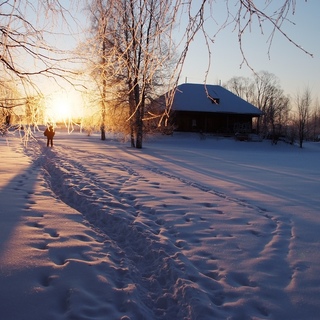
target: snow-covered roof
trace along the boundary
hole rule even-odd
[[[180,85],[177,87],[172,107],[172,110],[179,111],[187,111],[206,112],[221,113],[248,114],[257,116],[263,113],[256,107],[219,85],[210,85],[186,83]]]

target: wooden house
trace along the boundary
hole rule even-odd
[[[244,133],[251,133],[255,131],[253,127],[253,118],[258,117],[263,114],[259,109],[221,86],[217,85],[210,85],[186,83],[178,86],[175,92],[171,112],[170,121],[176,131],[190,132],[193,131],[207,133],[229,134]]]

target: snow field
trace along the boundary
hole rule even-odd
[[[193,135],[178,135],[147,140],[143,150],[135,150],[110,138],[105,142],[99,141],[97,136],[88,137],[76,133],[69,135],[57,132],[53,149],[46,147],[39,132],[38,140],[30,142],[27,148],[22,148],[17,139],[10,137],[9,144],[2,139],[0,147],[5,167],[1,172],[1,214],[3,221],[0,250],[1,278],[0,302],[6,319],[266,319],[313,319],[318,311],[319,288],[318,217],[319,200],[316,195],[319,185],[318,155],[320,150],[316,144],[303,150],[287,145],[272,146],[266,143],[246,143],[210,138],[203,141]]]

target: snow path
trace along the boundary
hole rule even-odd
[[[181,246],[173,243],[163,234],[167,232],[171,234],[176,232],[173,227],[169,225],[169,230],[164,231],[164,220],[158,218],[153,208],[135,203],[137,193],[141,196],[140,192],[143,183],[150,187],[149,180],[129,167],[119,164],[117,159],[110,160],[102,154],[95,154],[93,163],[88,159],[80,164],[78,161],[68,158],[70,148],[66,154],[61,148],[57,151],[46,150],[43,166],[47,172],[47,178],[51,188],[60,199],[83,214],[93,227],[103,231],[107,238],[111,240],[114,246],[123,257],[121,263],[123,282],[119,289],[130,288],[130,291],[138,291],[140,303],[150,310],[151,318],[164,319],[171,319],[173,314],[179,318],[193,318],[193,314],[201,315],[203,313],[207,317],[213,316],[212,303],[220,305],[220,293],[216,299],[215,292],[221,287],[214,283],[205,286],[212,291],[211,302],[198,286],[189,281],[190,273],[196,278],[204,278],[199,272],[176,248]],[[72,158],[80,159],[83,152],[75,149],[71,149]],[[108,168],[108,180],[99,176],[100,168]],[[201,301],[200,305],[193,305],[188,296],[195,296]],[[151,188],[159,188],[159,182],[151,182]],[[91,170],[98,165],[99,170]],[[148,217],[142,217],[146,213]],[[185,279],[185,273],[189,276]]]
[[[142,151],[132,149],[111,140],[103,143],[96,138],[76,135],[58,137],[53,149],[45,147],[43,141],[33,141],[25,151],[25,166],[31,166],[19,181],[27,182],[31,185],[26,189],[25,219],[16,239],[37,250],[27,252],[39,261],[46,261],[40,267],[38,291],[42,293],[43,299],[51,294],[56,297],[50,304],[52,319],[103,319],[107,316],[116,319],[301,319],[312,319],[319,310],[319,228],[318,209],[319,171],[314,170],[319,153],[306,157],[286,146],[279,150],[259,150],[263,144],[237,144],[233,141],[192,141],[193,145],[186,148],[180,137],[178,144],[170,145],[170,137],[164,137],[165,142],[150,141]],[[28,258],[21,251],[19,261]],[[300,162],[310,161],[307,166],[300,166]],[[288,158],[295,157],[295,163],[288,162]],[[207,148],[210,142],[215,148]]]
[[[102,319],[106,317],[119,318],[125,313],[126,292],[121,290],[114,290],[118,287],[117,281],[122,278],[123,270],[119,267],[122,256],[117,250],[111,250],[111,254],[105,249],[109,246],[102,236],[85,224],[79,213],[54,198],[50,189],[42,177],[43,171],[40,165],[44,160],[32,162],[21,154],[23,148],[14,148],[8,147],[2,155],[3,164],[14,162],[15,175],[1,171],[1,218],[2,216],[0,249],[1,283],[0,288],[1,318],[6,320],[21,319]],[[26,152],[32,153],[32,148]]]

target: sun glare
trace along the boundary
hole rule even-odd
[[[59,122],[64,121],[62,122],[70,121],[80,116],[81,106],[79,102],[79,98],[76,94],[72,94],[64,92],[60,92],[53,95],[48,98],[47,107],[47,115],[50,121]]]
[[[58,98],[53,101],[53,108],[55,113],[55,117],[56,119],[65,120],[71,117],[71,106],[69,101],[62,98]]]

